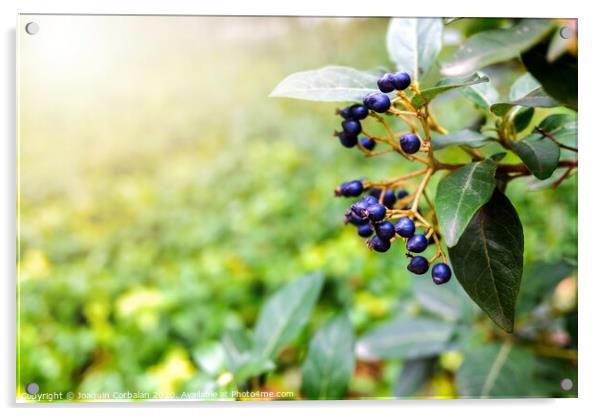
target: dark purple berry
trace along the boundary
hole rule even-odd
[[[368,206],[364,211],[365,213],[371,221],[375,222],[380,221],[384,219],[386,215],[386,207],[383,205],[379,203],[375,204],[373,204]]]
[[[363,186],[362,181],[358,180],[353,181],[345,182],[338,187],[335,191],[335,196],[339,196],[350,197],[359,196],[363,191]]]
[[[350,206],[350,211],[363,218],[367,218],[367,212],[365,212],[366,208],[371,205],[379,203],[377,199],[371,196],[366,196]]]
[[[351,107],[346,107],[338,111],[338,113],[341,117],[345,119],[349,119],[353,118],[351,112]]]
[[[360,120],[364,119],[368,116],[369,112],[368,108],[363,105],[357,104],[350,107],[349,106],[349,111],[352,118],[356,120]]]
[[[389,240],[380,238],[381,237],[375,236],[370,240],[369,240],[367,244],[369,248],[374,250],[378,252],[385,252],[390,248],[391,244]]]
[[[362,198],[366,203],[367,205],[371,205],[378,204],[378,199],[375,197],[371,195],[368,195],[363,198]]]
[[[344,132],[349,135],[354,136],[356,136],[361,132],[362,128],[360,122],[350,119],[351,120],[346,120],[341,123]]]
[[[340,144],[347,148],[352,148],[356,146],[358,142],[357,137],[356,135],[349,135],[343,131],[341,132],[335,132],[335,136],[339,137]]]
[[[389,109],[390,105],[390,99],[386,94],[378,92],[372,92],[367,95],[364,99],[364,105],[370,109],[378,113],[384,113]]]
[[[439,263],[434,265],[431,273],[433,282],[438,285],[443,284],[448,282],[451,278],[452,273],[450,268],[447,264],[443,263]]]
[[[396,197],[394,192],[390,190],[386,190],[384,195],[383,198],[383,204],[388,208],[392,208],[395,203],[397,198]],[[370,195],[380,200],[381,195],[383,191],[382,189],[374,188],[370,193]]]
[[[383,204],[388,208],[392,208],[394,205],[397,199],[394,192],[391,190],[386,190],[383,199]]]
[[[398,72],[392,75],[392,82],[394,86],[394,90],[395,89],[399,91],[405,90],[411,83],[411,79],[409,74],[405,72]]]
[[[394,91],[395,89],[394,79],[394,75],[390,73],[385,73],[382,77],[378,79],[377,84],[378,87],[380,91],[384,93],[388,93]]]
[[[402,199],[408,196],[408,192],[404,190],[399,190],[397,194],[397,198],[400,199]]]
[[[435,243],[435,240],[432,233],[431,235],[427,240],[429,245],[431,245]]]
[[[400,138],[400,146],[404,152],[409,154],[413,154],[419,151],[421,144],[420,139],[414,134],[409,134],[405,135]]]
[[[362,217],[354,212],[350,210],[345,214],[345,218],[344,222],[347,223],[345,224],[350,223],[357,226],[368,223],[368,219]]]
[[[416,234],[407,240],[406,249],[411,252],[420,253],[426,250],[427,246],[428,246],[428,242],[424,234]]]
[[[408,270],[413,273],[419,275],[425,274],[429,270],[429,265],[428,261],[425,257],[421,256],[415,256],[411,258],[410,262],[407,267]]]
[[[376,144],[376,143],[373,139],[366,137],[362,137],[359,141],[362,146],[368,150],[372,150],[375,148]]]
[[[374,233],[370,224],[362,224],[357,227],[357,234],[362,237],[369,237]]]
[[[401,217],[398,221],[395,226],[395,230],[398,235],[405,238],[409,238],[413,236],[415,232],[415,225],[411,218],[405,217]]]
[[[395,234],[395,229],[393,225],[389,222],[385,221],[374,224],[374,229],[377,235],[381,238],[390,240]]]

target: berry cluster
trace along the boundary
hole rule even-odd
[[[404,204],[409,194],[404,190],[400,190],[396,193],[392,190],[374,188],[365,196],[353,203],[345,215],[344,223],[356,226],[358,235],[365,238],[371,237],[367,242],[367,246],[371,249],[378,252],[385,252],[389,250],[394,239],[401,239],[405,240],[406,254],[410,259],[407,269],[418,276],[424,274],[429,270],[430,262],[425,257],[411,253],[423,253],[428,246],[435,243],[435,238],[429,232],[423,233],[416,233],[416,224],[412,219],[406,216],[399,218],[395,225],[387,221],[398,202]],[[360,196],[364,190],[362,181],[354,180],[340,185],[335,191],[336,196],[355,197]],[[446,263],[436,263],[432,269],[432,279],[437,284],[447,283],[451,277],[451,270]]]
[[[417,275],[426,274],[430,267],[433,281],[438,285],[448,282],[453,274],[447,264],[434,227],[424,217],[417,206],[432,171],[428,168],[391,180],[377,182],[354,180],[342,184],[334,191],[337,197],[362,197],[352,204],[346,213],[344,223],[357,226],[357,233],[360,237],[367,238],[367,247],[378,252],[387,252],[394,240],[404,240],[406,256],[410,259],[406,269]],[[426,142],[420,138],[415,124],[405,117],[408,116],[429,118],[428,114],[420,114],[409,102],[403,91],[410,86],[414,89],[409,75],[403,72],[385,74],[377,81],[378,91],[372,92],[365,96],[362,104],[354,104],[336,112],[344,119],[341,124],[342,130],[334,133],[346,148],[358,147],[368,156],[374,156],[381,153],[373,152],[379,142],[388,144],[392,151],[396,151],[409,160],[417,160],[428,165],[429,162],[414,154],[421,151],[430,154],[431,150],[428,135],[428,129],[422,128],[428,138]],[[382,116],[383,112],[397,116],[410,126],[411,130],[395,136]],[[388,136],[383,138],[366,133],[361,122],[370,116],[387,128]],[[424,175],[423,183],[412,195],[399,187],[404,180]],[[418,253],[424,253],[431,244],[437,245],[437,253],[430,260]],[[398,103],[403,104],[405,109],[410,111],[402,111],[395,108]],[[396,91],[397,98],[391,100],[388,94]],[[424,232],[417,232],[417,228],[424,228]],[[440,257],[443,261],[435,263]],[[389,221],[397,219],[395,224]]]

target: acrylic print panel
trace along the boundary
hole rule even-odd
[[[21,15],[18,20],[18,283],[17,396],[18,401],[247,400],[575,397],[577,393],[577,23],[566,19],[466,19]]]

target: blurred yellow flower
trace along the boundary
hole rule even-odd
[[[184,350],[178,348],[170,351],[162,362],[150,368],[148,373],[153,383],[156,387],[156,392],[166,393],[177,392],[181,384],[193,377],[196,371],[195,367]]]

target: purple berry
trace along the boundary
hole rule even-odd
[[[369,112],[369,110],[366,106],[358,104],[349,107],[349,111],[352,118],[356,120],[360,120],[364,119],[368,116]]]
[[[395,229],[393,225],[389,222],[385,221],[374,224],[374,229],[376,233],[380,238],[390,240],[395,234]]]
[[[374,236],[371,240],[369,240],[367,244],[369,248],[374,250],[378,252],[385,252],[389,249],[391,245],[390,241],[386,239],[382,239],[378,236]]]
[[[420,253],[426,250],[427,246],[428,246],[428,242],[424,234],[416,234],[407,240],[406,249],[411,252]]]
[[[401,217],[398,221],[395,226],[395,230],[398,235],[405,238],[409,238],[413,236],[415,232],[415,225],[411,218],[405,217]]]
[[[438,285],[443,284],[448,282],[451,278],[452,273],[450,268],[447,264],[443,263],[439,263],[434,265],[431,273],[433,282]]]
[[[357,226],[361,225],[366,224],[368,223],[368,219],[362,217],[354,212],[350,210],[345,214],[345,221],[344,219],[345,224],[350,223]]]
[[[370,224],[362,224],[357,227],[357,234],[362,237],[369,237],[374,233]]]
[[[386,215],[386,207],[383,205],[379,203],[375,204],[373,204],[368,206],[364,211],[365,215],[372,221],[375,222],[380,221],[384,219]]]
[[[383,113],[387,111],[391,105],[389,97],[386,94],[378,92],[372,92],[367,95],[364,99],[364,105],[370,109],[378,113]]]
[[[345,107],[337,112],[341,117],[345,119],[349,119],[353,118],[351,112],[351,108],[349,107]]]
[[[358,142],[357,140],[357,136],[355,135],[349,135],[343,131],[341,132],[335,132],[335,136],[338,137],[341,144],[342,145],[347,148],[352,148],[356,146]]]
[[[411,79],[409,74],[405,72],[398,72],[392,75],[392,82],[394,86],[394,90],[395,89],[399,91],[405,90],[411,83]]]
[[[338,187],[335,191],[335,196],[339,196],[350,197],[359,196],[363,191],[363,186],[362,181],[358,180],[353,181],[345,182]]]
[[[384,93],[388,93],[394,91],[395,89],[394,79],[394,75],[390,73],[385,73],[382,77],[378,79],[377,84],[378,87],[380,91]]]
[[[400,139],[400,145],[403,151],[408,154],[413,154],[419,151],[421,144],[421,140],[414,134],[409,134],[404,135]]]
[[[408,196],[408,192],[404,190],[399,190],[397,194],[397,199],[402,199]]]
[[[375,148],[376,144],[376,143],[373,139],[366,137],[362,137],[359,141],[359,142],[362,146],[368,150],[372,150]]]
[[[341,123],[344,132],[349,135],[353,136],[357,136],[361,131],[362,129],[361,125],[358,121],[354,120],[346,120]]]
[[[379,203],[377,199],[370,196],[366,196],[350,206],[350,211],[363,218],[367,218],[367,214],[365,211],[368,206]]]
[[[425,257],[421,256],[414,256],[410,261],[406,269],[415,274],[420,275],[424,274],[428,271],[429,265],[428,261]]]

